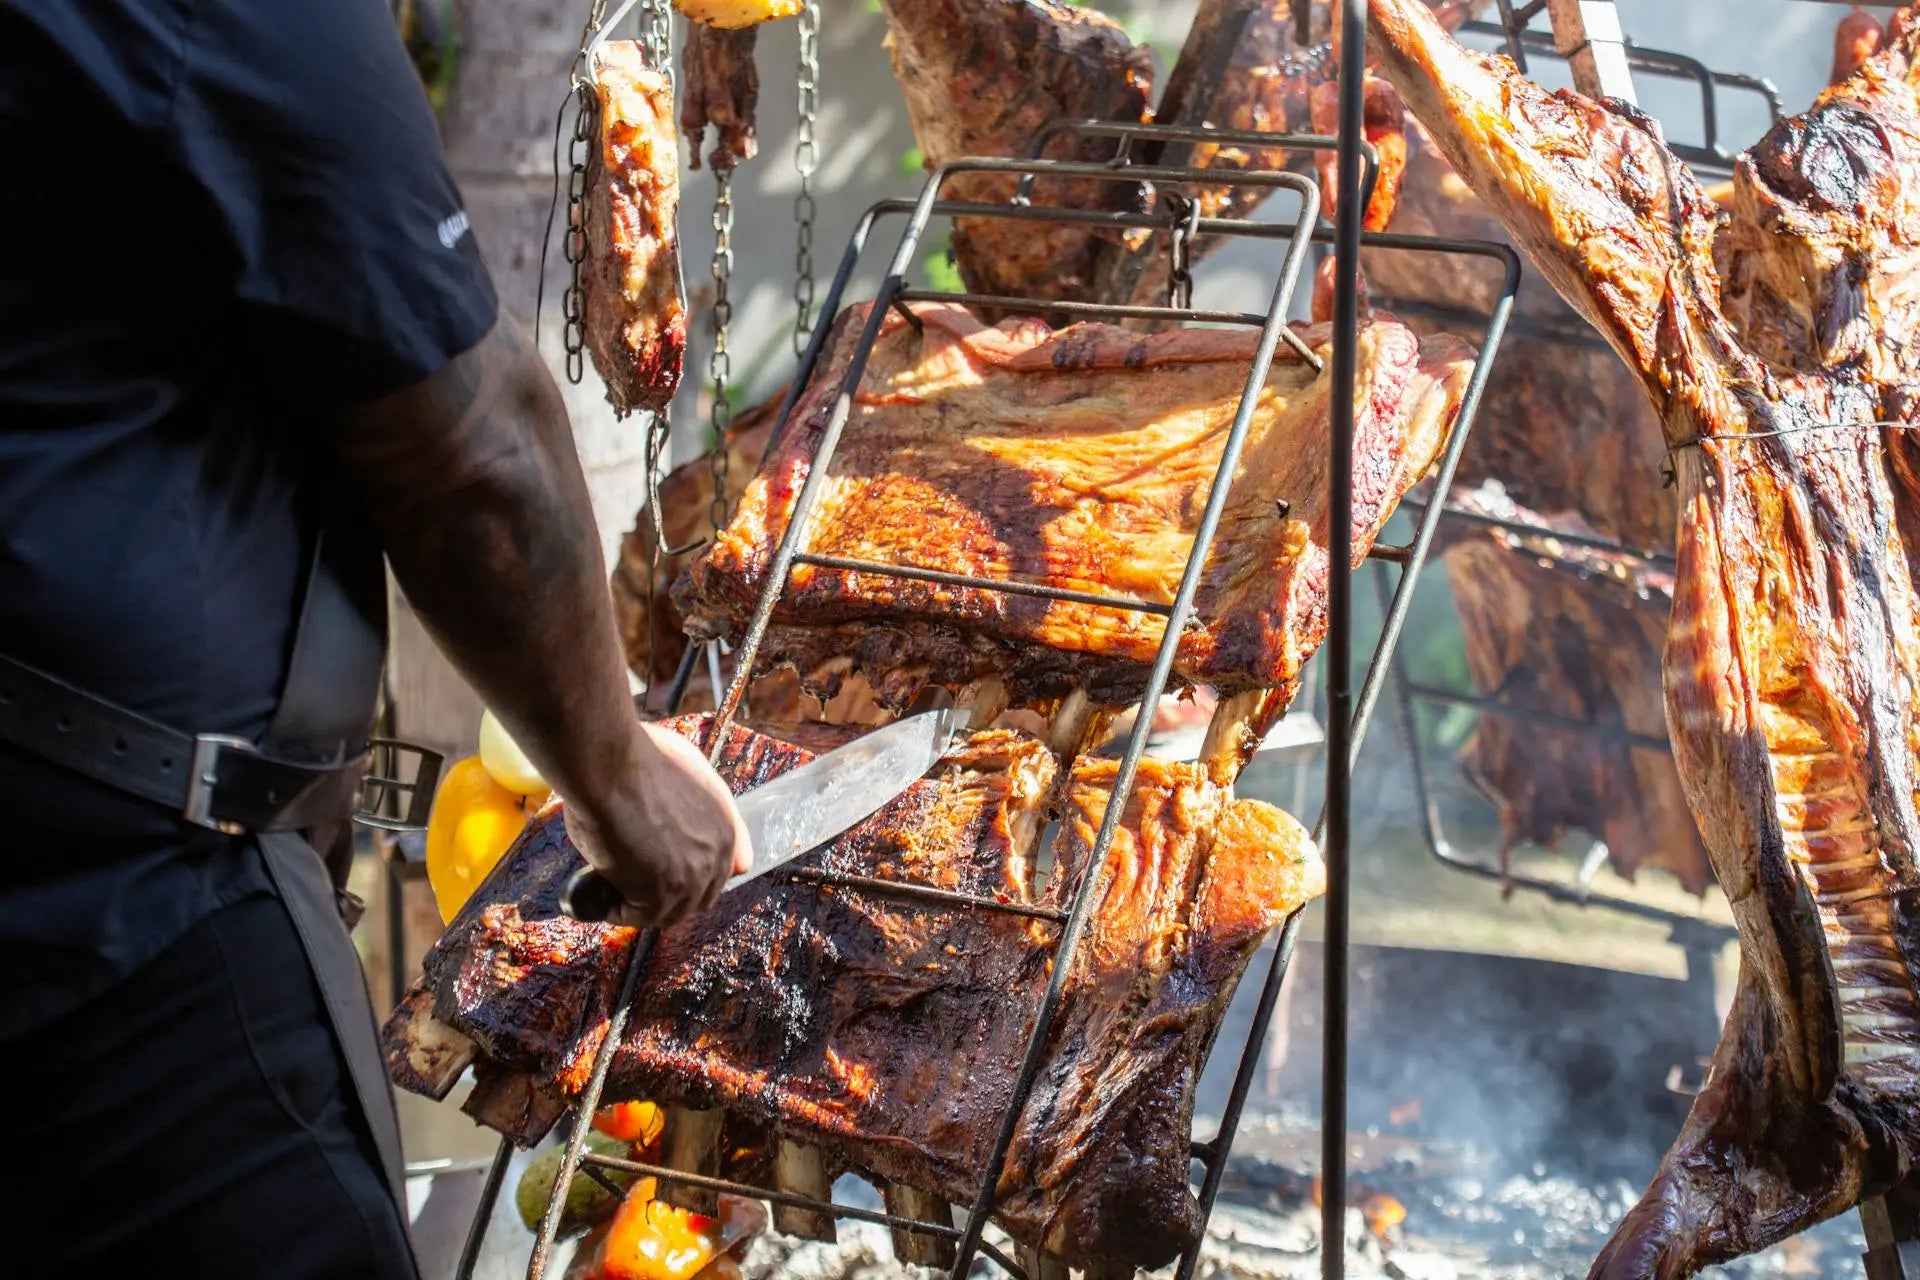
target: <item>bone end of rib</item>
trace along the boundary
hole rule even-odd
[[[896,1216],[947,1226],[952,1226],[953,1218],[951,1207],[937,1195],[893,1182],[886,1182],[881,1189],[887,1212]],[[895,1228],[891,1231],[896,1258],[905,1263],[942,1269],[951,1268],[957,1256],[952,1240]]]
[[[831,1187],[822,1153],[818,1147],[782,1137],[777,1143],[774,1164],[774,1185],[779,1191],[825,1201],[831,1198]],[[774,1205],[772,1218],[775,1229],[786,1235],[833,1243],[838,1238],[835,1223],[831,1214],[789,1205]]]
[[[724,1112],[720,1110],[697,1110],[669,1105],[664,1109],[662,1164],[669,1168],[709,1177],[716,1176],[720,1168]],[[703,1188],[668,1183],[663,1197],[669,1202],[690,1211],[715,1216],[719,1210],[717,1193]]]
[[[397,1035],[389,1031],[388,1065],[391,1077],[403,1088],[441,1102],[477,1056],[477,1047],[471,1039],[433,1014],[433,992],[423,984],[415,986],[407,995],[391,1020],[403,1028]]]
[[[1065,1262],[1057,1255],[1041,1251],[1029,1245],[1019,1244],[1016,1248],[1016,1260],[1030,1280],[1070,1280],[1070,1272]]]

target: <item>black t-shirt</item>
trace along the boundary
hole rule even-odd
[[[184,731],[262,735],[284,677],[304,564],[321,505],[339,502],[315,419],[332,404],[375,397],[420,380],[477,342],[494,323],[497,305],[422,91],[382,0],[0,0],[0,650]],[[265,885],[251,845],[190,827],[177,817],[0,746],[0,1037],[37,1025],[109,986],[212,910]]]

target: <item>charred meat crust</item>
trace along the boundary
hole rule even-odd
[[[1016,916],[954,911],[854,890],[773,879],[736,890],[712,911],[663,931],[609,1074],[606,1098],[641,1097],[728,1113],[820,1148],[829,1162],[957,1200],[971,1199],[990,1151],[1048,972],[1053,926]],[[1014,1139],[998,1217],[1013,1234],[1085,1266],[1105,1261],[1154,1266],[1190,1240],[1199,1220],[1186,1179],[1192,1088],[1239,974],[1274,924],[1322,889],[1322,871],[1307,834],[1288,816],[1209,782],[1198,767],[1144,761],[1075,961],[1041,1075]],[[600,1046],[633,931],[558,918],[557,889],[577,863],[553,809],[520,841],[429,955],[418,992],[431,992],[435,1018],[480,1045],[486,1085],[478,1115],[523,1140],[539,1135],[581,1087]],[[813,866],[1062,908],[1080,882],[1111,786],[1115,762],[1083,759],[1062,785],[1051,752],[1025,735],[998,730],[976,736],[876,817],[808,858]],[[734,726],[718,767],[737,791],[805,760],[808,752]],[[1063,814],[1049,882],[1032,883],[1032,855],[1047,810]],[[421,1019],[396,1016],[385,1032],[390,1062],[406,1062]],[[668,722],[699,741],[705,718]]]

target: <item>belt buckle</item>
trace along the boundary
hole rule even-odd
[[[369,742],[370,751],[369,766],[361,781],[361,799],[353,818],[358,824],[383,830],[401,832],[425,830],[444,762],[442,754],[416,744],[390,738],[372,738]],[[404,799],[403,812],[398,815],[382,811],[389,797]],[[416,763],[411,779],[401,776],[400,767],[406,757],[412,757]]]
[[[186,821],[200,827],[231,835],[244,834],[245,828],[240,824],[215,818],[211,814],[214,788],[218,780],[218,764],[221,753],[230,750],[256,756],[261,755],[255,744],[239,736],[220,734],[200,734],[195,737],[191,763],[188,790],[182,814]]]

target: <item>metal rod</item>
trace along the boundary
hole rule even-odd
[[[611,1010],[607,1032],[595,1054],[594,1069],[575,1109],[574,1121],[557,1171],[554,1189],[541,1220],[527,1269],[527,1280],[543,1280],[574,1174],[579,1166],[587,1136],[628,1019],[637,982],[647,963],[657,937],[657,929],[649,928],[637,935],[615,1004]]]
[[[1296,909],[1282,925],[1257,1001],[1252,1026],[1214,1139],[1194,1145],[1193,1156],[1203,1160],[1206,1166],[1199,1194],[1202,1224],[1208,1220],[1226,1169],[1227,1159],[1251,1085],[1253,1064],[1266,1026],[1270,1023],[1291,959],[1303,909]],[[1205,1234],[1203,1228],[1182,1255],[1174,1280],[1193,1280]]]
[[[1439,512],[1424,510],[1404,560],[1399,582],[1383,623],[1352,720],[1352,739],[1347,758],[1347,769],[1353,768],[1389,672],[1381,656],[1394,654],[1410,612],[1415,587],[1437,531]],[[1508,246],[1491,246],[1485,252],[1505,263],[1503,282],[1449,438],[1434,479],[1434,492],[1449,492],[1464,452],[1464,447],[1490,377],[1494,356],[1500,346],[1517,297],[1521,269],[1517,253]]]
[[[1002,1168],[1047,1044],[1047,1034],[1062,995],[1078,942],[1098,886],[1104,881],[1106,856],[1119,827],[1152,726],[1152,716],[1143,712],[1155,704],[1170,674],[1184,624],[1191,613],[1202,573],[1279,339],[1306,251],[1306,229],[1319,214],[1318,189],[1310,180],[1299,177],[1302,207],[1295,237],[1291,241],[1249,372],[1194,539],[1165,631],[1124,752],[1118,764],[1110,795],[1068,918],[1056,943],[1055,961],[979,1192],[970,1210],[950,1280],[964,1280],[995,1202]],[[1345,391],[1350,404],[1353,386],[1350,362]],[[1358,182],[1356,162],[1345,171]],[[1344,476],[1346,489],[1351,487],[1350,466]],[[1350,341],[1347,359],[1354,357]]]
[[[883,896],[923,901],[969,910],[981,910],[1063,924],[1068,918],[1067,913],[1052,908],[1009,902],[921,885],[816,869],[803,868],[776,874],[789,880],[826,886],[852,888]]]
[[[1242,1048],[1226,1110],[1215,1138],[1195,1146],[1192,1154],[1206,1165],[1199,1201],[1203,1221],[1210,1215],[1245,1100],[1263,1049],[1263,1038],[1286,973],[1298,917],[1289,920],[1263,984],[1254,1019]],[[1428,504],[1419,504],[1421,514],[1414,543],[1405,548],[1405,565],[1398,590],[1390,600],[1385,589],[1385,566],[1374,576],[1381,593],[1381,607],[1386,620],[1375,646],[1355,723],[1349,761],[1356,761],[1365,738],[1382,677],[1394,659],[1410,606],[1412,588],[1422,570],[1442,511]],[[1481,245],[1507,266],[1496,314],[1503,320],[1497,326],[1489,315],[1477,360],[1440,465],[1441,474],[1450,482],[1476,418],[1487,378],[1504,333],[1504,321],[1518,292],[1519,258],[1503,246]],[[1177,1280],[1189,1280],[1198,1262],[1200,1242],[1197,1238],[1182,1259]]]
[[[1323,1280],[1343,1280],[1347,1134],[1348,968],[1350,887],[1349,836],[1352,725],[1351,652],[1352,468],[1363,204],[1359,145],[1363,135],[1363,85],[1369,0],[1347,0],[1341,7],[1340,77],[1333,321],[1329,528],[1328,672],[1328,748],[1324,860],[1326,864],[1323,1049],[1321,1271]]]
[[[801,552],[793,556],[794,563],[851,572],[865,572],[906,579],[928,581],[944,585],[991,590],[999,593],[1065,601],[1163,616],[1171,615],[1172,605],[1121,596],[1059,588],[1017,580],[995,580],[976,575],[913,566]]]
[[[689,642],[684,649],[669,686],[664,714],[671,716],[677,713],[682,704],[698,659],[700,644]],[[651,687],[644,696],[650,705]],[[648,624],[652,625],[651,615]]]
[[[1237,324],[1257,328],[1266,318],[1258,313],[1212,310],[1152,305],[1133,305],[1051,301],[1042,305],[1045,311],[1062,315],[1102,316],[1115,318],[1174,319],[1189,323]],[[919,289],[903,289],[898,296],[902,301],[947,301],[968,306],[1016,311],[1035,307],[1032,300],[1009,296]],[[1322,359],[1292,329],[1283,332],[1283,340],[1318,373],[1323,367]]]
[[[1471,709],[1477,712],[1534,723],[1619,741],[1628,746],[1665,752],[1671,749],[1670,740],[1664,736],[1638,733],[1619,726],[1579,719],[1544,710],[1513,706],[1479,695],[1471,695],[1427,685],[1410,683],[1405,686],[1406,695],[1419,700]]]
[[[583,1163],[715,1192],[828,1214],[834,1217],[871,1222],[912,1233],[945,1239],[959,1239],[961,1230],[952,1226],[845,1205],[837,1202],[685,1171],[589,1151],[583,1158]],[[979,1248],[1014,1277],[1024,1280],[1024,1272],[1000,1250],[984,1241]]]
[[[1443,509],[1444,518],[1511,533],[1517,536],[1554,540],[1571,547],[1596,551],[1632,560],[1646,566],[1671,572],[1677,569],[1677,562],[1672,554],[1636,549],[1612,539],[1563,531],[1548,526],[1487,515],[1448,502]],[[1431,502],[1426,498],[1406,497],[1401,500],[1402,507],[1426,510]]]
[[[906,201],[886,201],[870,207],[856,223],[820,308],[816,322],[783,399],[762,457],[770,456],[784,433],[797,403],[813,376],[830,334],[834,329],[845,289],[862,256],[875,222],[895,205],[911,207]]]
[[[514,1149],[511,1139],[502,1137],[490,1162],[475,1212],[454,1271],[455,1280],[472,1280],[492,1217]]]

